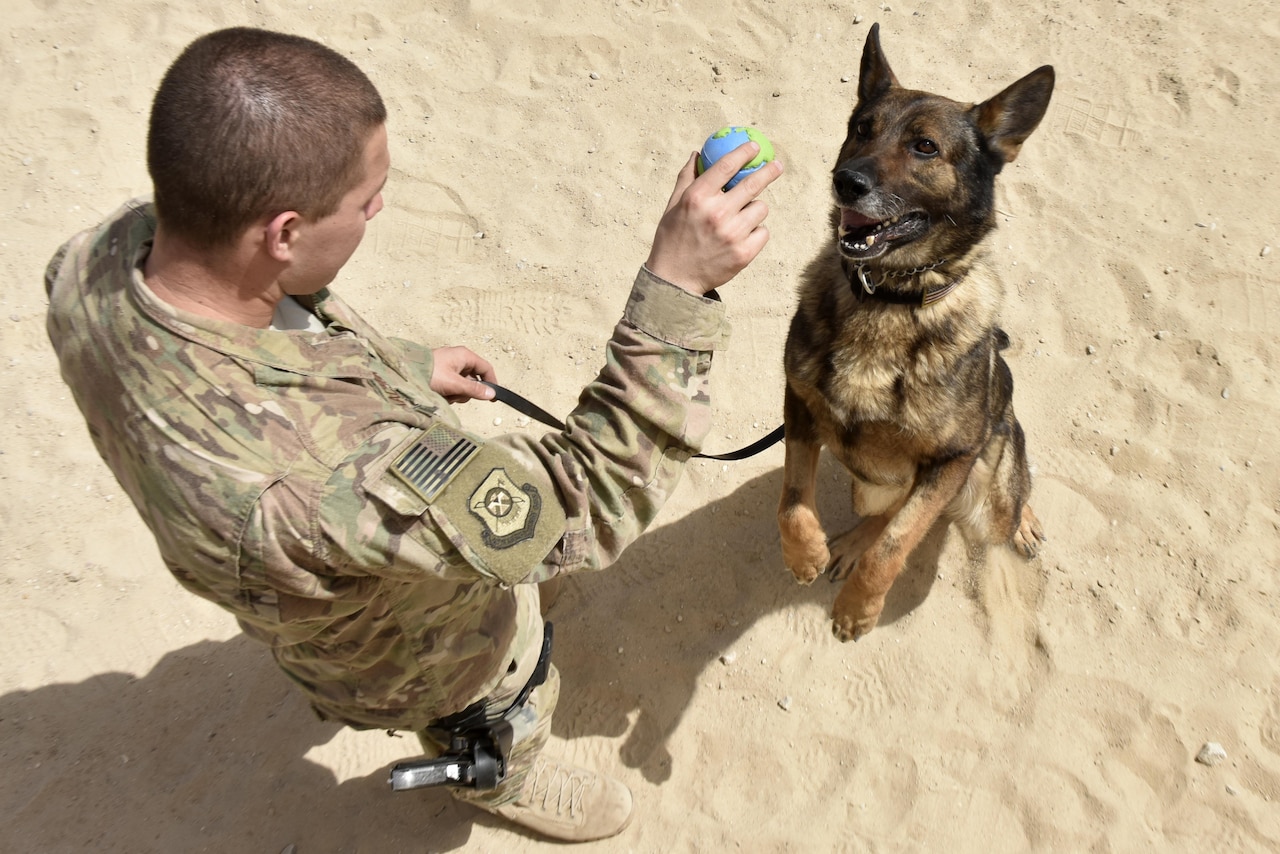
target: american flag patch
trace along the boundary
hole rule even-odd
[[[396,460],[390,470],[429,502],[434,500],[473,456],[479,451],[479,446],[464,435],[443,424],[437,424],[425,433]]]

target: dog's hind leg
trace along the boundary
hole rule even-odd
[[[881,534],[887,526],[889,515],[871,517],[863,520],[853,528],[835,537],[829,545],[832,558],[830,581],[835,582],[846,580],[852,572],[861,556]]]
[[[842,587],[833,607],[833,633],[841,641],[857,640],[874,628],[883,609],[886,595],[905,565],[906,561],[962,487],[975,461],[974,455],[966,455],[918,472],[915,486],[897,511],[891,515],[882,532],[859,559],[856,569]]]
[[[1041,523],[1027,502],[1031,488],[1031,474],[1026,455],[1025,437],[1022,429],[1010,409],[1005,418],[1004,427],[988,445],[979,464],[991,459],[992,473],[986,495],[985,507],[989,516],[989,539],[999,542],[1008,542],[1026,558],[1035,557],[1041,542],[1046,539]],[[1002,432],[1004,441],[996,441]]]
[[[785,445],[784,482],[777,517],[785,565],[800,583],[809,584],[825,571],[830,561],[830,555],[816,505],[816,479],[821,446],[810,413],[787,387],[784,404]]]
[[[1048,540],[1041,523],[1029,504],[1024,504],[1021,510],[1019,526],[1011,541],[1015,548],[1028,558],[1036,557],[1041,542]]]

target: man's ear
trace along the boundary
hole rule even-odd
[[[302,216],[297,211],[284,211],[268,221],[264,229],[264,248],[273,260],[286,264],[292,260],[292,252],[296,245],[298,236],[298,230],[302,223]]]

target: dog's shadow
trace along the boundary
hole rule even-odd
[[[690,704],[702,673],[732,651],[744,632],[759,619],[783,610],[801,642],[840,645],[830,632],[830,609],[839,588],[823,576],[809,586],[800,586],[783,565],[775,518],[782,472],[776,469],[749,480],[721,499],[644,535],[614,565],[599,575],[571,576],[548,616],[556,625],[555,661],[562,677],[562,691],[552,733],[566,739],[592,735],[623,737],[621,760],[657,783],[670,776],[672,760],[665,743]],[[916,608],[930,592],[945,537],[945,526],[938,524],[914,553],[890,592],[879,625],[888,626]],[[835,537],[858,521],[851,511],[848,474],[825,453],[818,469],[818,508],[829,537]],[[857,645],[850,643],[846,654],[858,655]]]

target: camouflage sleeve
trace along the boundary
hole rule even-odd
[[[605,568],[650,524],[676,486],[687,459],[699,449],[710,425],[709,371],[714,350],[722,346],[729,331],[720,300],[694,296],[642,269],[607,347],[605,366],[582,393],[562,432],[544,435],[510,434],[486,440],[465,432],[444,400],[421,428],[390,427],[353,454],[324,487],[318,535],[329,570],[344,574],[366,572],[406,581],[426,577],[462,581],[482,577],[506,585],[544,580],[561,572]],[[389,355],[402,373],[423,359],[421,349],[410,344]]]
[[[696,297],[641,268],[622,317],[607,346],[605,366],[583,392],[563,431],[542,436],[507,435],[495,440],[528,467],[544,470],[553,481],[566,517],[564,536],[540,565],[531,567],[526,581],[540,581],[561,572],[599,569],[608,565],[647,528],[676,487],[687,459],[699,450],[711,424],[709,373],[713,352],[724,345],[730,331],[720,299]]]
[[[395,369],[422,388],[429,389],[434,367],[434,354],[431,348],[397,337],[389,336],[384,339],[391,351],[386,354]]]

